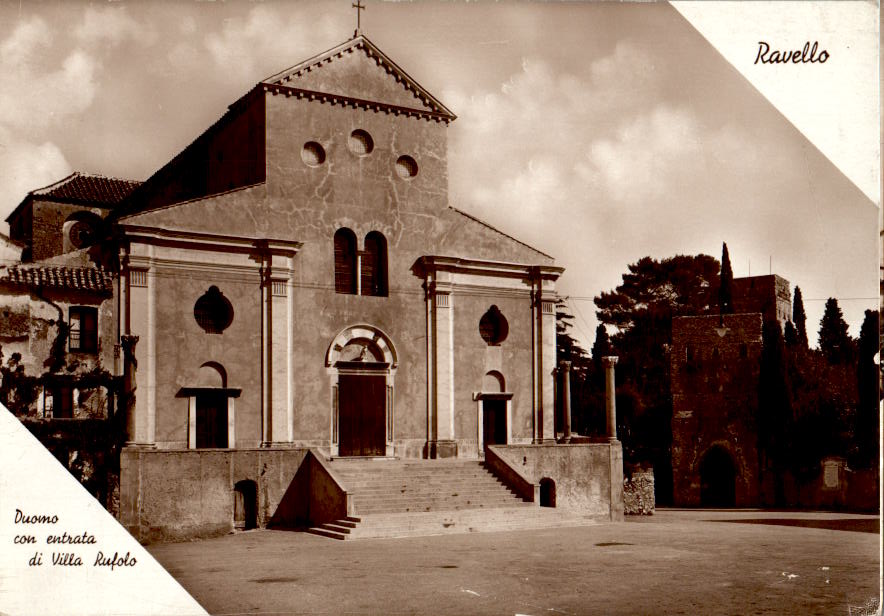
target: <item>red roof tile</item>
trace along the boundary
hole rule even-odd
[[[25,285],[32,287],[48,287],[103,292],[111,292],[113,287],[113,273],[93,267],[18,266],[8,268],[5,272],[0,269],[0,282],[4,282]]]
[[[54,200],[68,201],[108,206],[114,206],[119,204],[131,194],[142,182],[132,181],[75,172],[69,176],[49,186],[31,191],[30,195],[48,197]]]

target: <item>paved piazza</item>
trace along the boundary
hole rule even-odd
[[[625,614],[874,614],[857,608],[877,600],[879,584],[879,518],[852,514],[743,510],[660,510],[654,516],[581,528],[342,542],[297,532],[257,530],[205,541],[148,546],[151,552],[211,614]]]

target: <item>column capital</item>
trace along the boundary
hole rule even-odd
[[[602,363],[605,368],[609,368],[613,367],[617,364],[618,360],[618,356],[606,356],[601,359]]]
[[[559,367],[563,372],[567,372],[571,370],[572,362],[567,360],[560,360],[559,363]]]

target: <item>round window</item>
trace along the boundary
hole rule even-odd
[[[415,160],[411,157],[407,155],[403,155],[398,158],[396,162],[396,171],[399,176],[404,179],[409,179],[415,177],[418,172],[418,166]]]
[[[84,221],[75,221],[69,230],[69,237],[71,245],[75,248],[78,249],[88,246],[94,241],[95,231],[92,225]]]
[[[314,167],[322,165],[325,161],[326,155],[324,148],[317,142],[311,141],[304,144],[301,154],[303,162],[309,166]]]
[[[361,129],[357,129],[351,133],[348,142],[349,148],[355,155],[363,156],[371,153],[374,147],[373,140],[369,133]]]

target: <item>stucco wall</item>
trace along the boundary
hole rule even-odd
[[[620,442],[564,445],[526,445],[494,446],[495,451],[531,481],[538,483],[544,478],[552,479],[555,483],[556,507],[566,509],[590,516],[605,516],[613,520],[622,520],[624,512],[623,499],[623,473],[622,450]]]
[[[258,525],[263,527],[273,515],[295,476],[307,452],[303,449],[266,450],[260,449],[231,451],[224,450],[161,451],[124,448],[121,454],[121,476],[120,521],[134,537],[144,542],[177,540],[226,534],[233,531],[234,501],[234,486],[238,481],[251,480],[257,484],[258,511]]]

